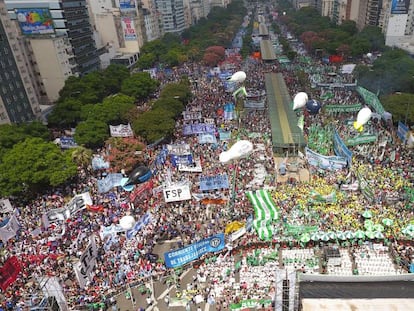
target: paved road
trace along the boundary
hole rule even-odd
[[[167,277],[165,277],[160,280],[146,283],[145,286],[152,291],[151,299],[155,302],[148,306],[146,299],[150,296],[147,294],[141,294],[137,288],[131,288],[132,295],[134,300],[126,298],[126,292],[122,293],[116,297],[117,305],[120,311],[135,311],[141,308],[145,309],[147,311],[164,311],[168,310],[175,311],[186,311],[185,306],[172,306],[168,307],[165,301],[166,295],[171,298],[176,297],[177,290],[179,291],[187,288],[187,284],[191,283],[196,272],[196,270],[190,267],[182,273],[177,279],[180,285],[180,289],[177,289],[175,285],[168,287],[165,281]],[[177,240],[170,241],[165,241],[157,244],[154,248],[154,252],[162,258],[164,253],[169,250],[177,247]],[[203,311],[216,311],[215,307],[206,303],[202,303],[196,306],[192,303],[191,310],[196,310],[197,306],[200,306]]]

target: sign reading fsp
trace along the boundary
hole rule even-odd
[[[178,201],[189,200],[191,199],[191,195],[190,190],[188,185],[174,185],[176,186],[171,186],[163,189],[163,191],[165,202],[173,202]]]

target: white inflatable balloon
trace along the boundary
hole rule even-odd
[[[135,224],[135,220],[133,216],[127,215],[123,217],[119,220],[119,223],[120,227],[126,230],[129,230],[133,228]]]
[[[293,106],[293,110],[299,109],[304,107],[306,104],[308,100],[308,95],[304,92],[300,92],[296,94],[293,101],[294,105]]]
[[[358,112],[357,119],[354,123],[354,128],[360,132],[363,130],[363,125],[367,123],[371,117],[372,116],[372,112],[368,107],[364,107],[366,108],[363,108]]]
[[[246,73],[243,71],[239,71],[235,73],[230,77],[229,81],[241,83],[245,81],[246,77]]]
[[[244,140],[240,140],[233,144],[232,147],[227,151],[223,151],[219,156],[219,161],[222,163],[227,163],[231,161],[231,160],[235,160],[248,155],[253,151],[253,145],[250,141]]]

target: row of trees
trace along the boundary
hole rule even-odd
[[[414,60],[403,50],[385,46],[384,36],[379,27],[367,26],[359,32],[354,21],[345,21],[339,26],[331,22],[328,17],[322,17],[313,7],[305,7],[295,12],[288,1],[279,1],[279,13],[283,12],[287,14],[279,14],[279,22],[284,24],[296,37],[300,38],[309,52],[317,56],[317,52],[322,52],[321,56],[336,54],[342,55],[345,61],[357,61],[358,65],[354,71],[354,75],[360,85],[374,93],[378,93],[388,111],[392,113],[396,120],[414,121],[414,108],[410,109],[409,99],[414,91]],[[374,58],[366,57],[369,52]]]

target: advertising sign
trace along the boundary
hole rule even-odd
[[[127,17],[123,17],[121,21],[123,32],[124,30],[124,37],[126,41],[133,41],[137,39],[137,36],[133,21],[131,18]]]
[[[196,259],[209,252],[216,252],[221,250],[225,247],[225,242],[224,233],[220,233],[209,237],[192,244],[180,249],[171,251],[164,254],[166,268],[174,268],[179,267]]]
[[[23,35],[33,35],[52,34],[55,32],[53,22],[49,9],[45,8],[32,8],[28,9],[16,9],[15,12]]]
[[[187,200],[191,200],[191,195],[189,186],[187,185],[175,185],[163,189],[164,198],[166,203],[171,202]]]
[[[136,8],[136,1],[134,0],[119,0],[119,6],[121,11],[128,11],[135,10]]]
[[[391,14],[408,14],[409,4],[410,6],[410,0],[392,0],[391,9]]]

